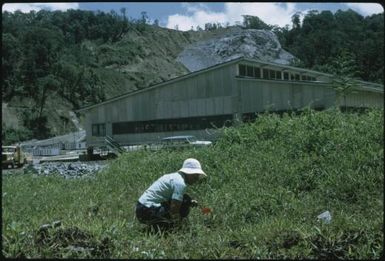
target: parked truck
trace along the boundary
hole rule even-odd
[[[2,168],[11,168],[20,167],[27,163],[26,155],[25,154],[20,147],[21,146],[2,146]]]

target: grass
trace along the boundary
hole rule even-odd
[[[205,259],[244,258],[250,259],[305,258],[329,259],[333,258],[366,259],[379,259],[383,254],[383,199],[384,171],[383,140],[384,127],[383,110],[372,109],[359,113],[343,113],[335,109],[318,112],[307,109],[300,115],[285,115],[266,114],[260,115],[255,122],[224,129],[221,139],[209,149],[191,149],[180,151],[144,151],[127,153],[110,162],[109,166],[93,178],[70,180],[57,176],[37,176],[29,172],[3,176],[2,193],[2,224],[3,256],[8,257],[47,258],[127,258],[131,259],[174,258]],[[187,223],[182,229],[169,233],[150,233],[134,217],[135,202],[147,187],[161,175],[178,170],[187,157],[193,157],[199,160],[208,176],[202,183],[188,188],[188,193],[204,205],[213,209],[213,213],[203,216],[198,209],[192,209]],[[330,224],[319,223],[316,216],[327,210],[331,211],[332,219]],[[50,224],[60,219],[62,226],[38,231],[42,224]]]

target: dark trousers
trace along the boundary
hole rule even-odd
[[[170,224],[171,220],[170,209],[171,199],[170,201],[162,203],[160,207],[147,207],[137,201],[136,210],[136,216],[138,220],[142,223],[151,225],[155,225]],[[187,217],[190,211],[191,201],[191,197],[184,193],[182,204],[180,210],[180,216],[183,218]]]

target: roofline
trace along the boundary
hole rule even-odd
[[[263,61],[256,59],[244,58],[243,60],[250,62],[256,62],[272,66],[276,66],[283,67],[287,69],[295,70],[297,71],[308,72],[320,75],[331,77],[333,77],[333,75],[308,69],[287,65],[275,63]]]
[[[226,66],[230,64],[235,63],[243,59],[243,57],[241,57],[219,64],[218,64],[196,71],[177,77],[154,85],[144,89],[135,91],[131,91],[127,93],[113,97],[105,101],[100,103],[87,106],[76,110],[78,112],[82,112],[104,104],[108,103],[133,95],[151,90],[167,84],[173,83],[202,73],[205,71],[209,71]]]
[[[169,136],[162,138],[162,140],[169,139],[185,138],[188,137],[196,137],[193,135],[178,135],[176,136]]]
[[[218,64],[196,71],[156,84],[144,89],[135,91],[131,91],[124,94],[113,97],[103,102],[87,106],[86,106],[75,111],[78,112],[83,112],[99,106],[119,100],[129,96],[138,94],[140,93],[149,91],[154,89],[168,84],[177,82],[189,77],[201,74],[201,73],[209,71],[243,61],[254,63],[256,62],[258,63],[276,67],[281,67],[292,70],[306,72],[316,74],[321,76],[334,77],[332,74],[324,73],[308,69],[296,67],[275,63],[270,62],[262,61],[258,59],[252,59],[241,56],[232,60],[219,64]],[[367,89],[367,90],[383,92],[383,88],[382,90],[376,88],[370,87],[360,87],[363,89]],[[381,87],[382,85],[380,84],[357,80],[358,82],[365,83],[369,83]]]
[[[382,89],[377,88],[373,87],[363,86],[357,86],[352,88],[355,90],[365,90],[373,92],[382,93],[384,93],[384,90]]]

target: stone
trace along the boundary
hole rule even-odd
[[[52,225],[50,224],[45,224],[41,225],[39,229],[40,231],[45,230],[49,230],[47,229],[52,228]]]
[[[62,226],[61,225],[61,221],[59,220],[55,221],[52,223],[52,225],[54,228]]]
[[[99,163],[93,163],[86,164],[78,162],[67,163],[51,162],[35,165],[33,166],[34,172],[40,175],[51,175],[55,173],[60,175],[67,179],[68,178],[79,178],[88,176],[92,176],[101,170],[107,165]]]
[[[325,223],[325,224],[329,224],[331,222],[332,218],[332,217],[329,211],[326,211],[317,216],[318,221],[321,221]]]

